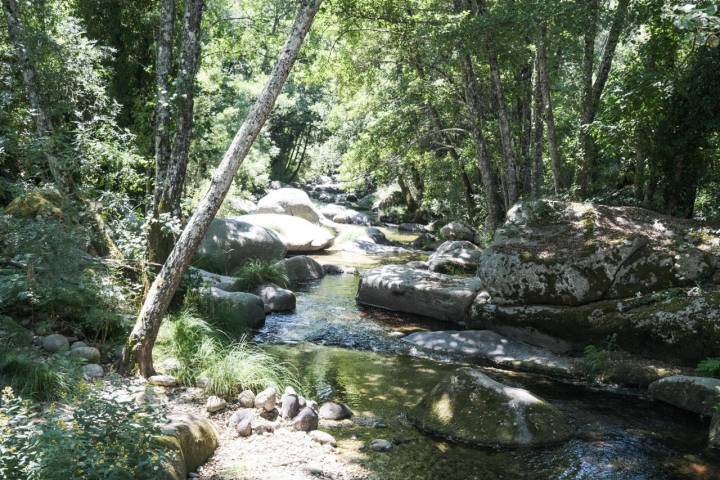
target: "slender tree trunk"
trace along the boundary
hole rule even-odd
[[[120,371],[129,372],[137,363],[141,375],[146,377],[153,374],[152,350],[164,315],[182,277],[204,235],[227,194],[236,173],[266,121],[297,57],[300,48],[323,0],[304,0],[294,23],[293,27],[263,90],[260,94],[213,175],[210,186],[177,241],[168,258],[150,288],[133,329],[127,341],[120,364]]]
[[[540,88],[544,105],[543,108],[543,113],[547,127],[547,134],[555,194],[558,194],[562,189],[561,179],[562,165],[555,126],[554,113],[554,109],[549,84],[549,76],[547,66],[546,38],[547,26],[544,22],[541,26],[538,44],[537,61],[537,82]]]
[[[479,88],[473,67],[471,58],[469,54],[462,54],[461,59],[464,80],[465,100],[470,116],[471,131],[475,145],[477,166],[483,184],[488,212],[486,224],[489,231],[495,231],[505,217],[505,211],[498,200],[498,182],[488,154],[481,126],[482,118],[482,108],[479,95]]]
[[[543,149],[544,127],[543,119],[544,113],[544,104],[541,85],[542,81],[540,72],[541,66],[540,55],[542,55],[539,48],[536,55],[536,71],[534,91],[534,115],[533,158],[532,181],[532,197],[536,199],[540,198],[542,194],[543,172],[544,174],[543,161]]]
[[[170,132],[172,107],[170,97],[170,76],[172,65],[172,50],[175,8],[175,0],[163,0],[161,6],[160,30],[158,40],[156,63],[156,97],[154,143],[155,151],[155,181],[153,195],[153,201],[149,214],[150,221],[148,237],[148,261],[155,263],[162,263],[172,247],[173,236],[163,231],[160,221],[160,214],[169,212],[171,208],[164,200],[167,189],[168,176],[171,160],[171,137]]]
[[[533,88],[532,83],[533,61],[530,61],[518,71],[516,82],[516,122],[518,126],[518,139],[520,164],[519,169],[519,192],[521,196],[529,195],[532,190],[532,158],[531,154],[532,132],[532,114]]]
[[[1,0],[7,21],[9,39],[15,49],[26,93],[31,107],[37,133],[43,144],[45,158],[52,180],[61,191],[65,190],[66,182],[52,144],[52,136],[55,131],[41,95],[41,87],[38,82],[37,72],[27,39],[28,37],[19,12],[16,0]]]

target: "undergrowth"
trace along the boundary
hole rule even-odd
[[[0,355],[0,384],[12,387],[14,391],[21,395],[38,401],[55,400],[64,398],[68,395],[79,380],[78,362],[70,357],[55,355],[47,359],[40,357],[32,350],[1,350]]]
[[[289,283],[289,279],[285,270],[282,266],[274,263],[260,260],[251,260],[232,274],[237,278],[235,286],[238,290],[248,292],[253,292],[260,286],[272,283],[284,288],[288,287]]]

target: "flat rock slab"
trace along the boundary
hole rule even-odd
[[[720,379],[705,377],[697,377],[681,375],[674,375],[653,382],[649,387],[649,391],[653,398],[666,402],[679,408],[706,416],[711,416],[716,413],[716,408],[720,403]]]
[[[485,360],[499,367],[555,374],[555,375],[570,376],[575,372],[575,365],[572,359],[554,354],[548,350],[504,337],[490,330],[469,330],[467,331],[443,331],[414,333],[403,338],[408,343],[427,350],[480,360]]]
[[[413,269],[403,265],[387,265],[364,272],[359,285],[357,299],[358,303],[390,310],[416,314],[456,324],[464,324],[468,314],[469,308],[481,286],[478,278],[451,276],[424,270]]]

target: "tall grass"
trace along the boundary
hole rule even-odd
[[[284,288],[289,285],[289,279],[285,270],[283,267],[270,262],[258,260],[251,260],[232,274],[237,278],[235,286],[239,291],[252,292],[261,286],[269,283],[273,283]]]
[[[77,364],[70,358],[57,355],[46,360],[27,350],[5,350],[0,352],[0,384],[12,387],[15,392],[22,396],[29,396],[38,401],[57,400],[65,397],[70,391],[79,379]]]
[[[256,346],[243,339],[238,342],[232,342],[230,338],[198,316],[191,310],[185,310],[166,321],[162,327],[154,353],[158,359],[172,357],[178,361],[178,368],[173,373],[180,383],[193,386],[200,378],[205,381],[205,390],[207,394],[228,397],[235,395],[244,389],[259,390],[272,386],[279,387],[287,385],[297,386],[298,382],[290,369]]]

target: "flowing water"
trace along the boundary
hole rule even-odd
[[[297,310],[292,314],[271,314],[255,339],[297,370],[305,394],[321,402],[330,399],[347,403],[354,411],[360,425],[331,429],[346,460],[360,464],[376,479],[489,479],[648,479],[720,479],[720,459],[705,448],[708,428],[707,422],[670,406],[634,397],[595,392],[585,388],[556,382],[541,376],[484,368],[484,372],[500,381],[527,389],[551,402],[563,411],[577,428],[576,436],[564,444],[547,448],[502,450],[471,448],[424,435],[405,422],[403,413],[417,402],[436,383],[458,366],[442,359],[419,358],[398,338],[411,331],[446,329],[451,327],[414,317],[356,306],[357,276],[327,276],[315,284],[307,285],[297,293]],[[364,446],[375,437],[393,440],[396,446],[388,453],[369,452]],[[372,424],[382,418],[382,428]]]

